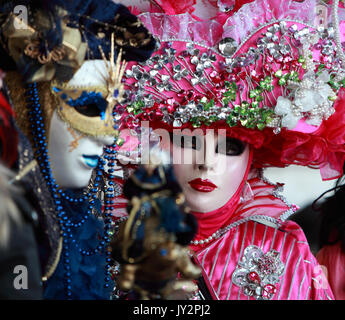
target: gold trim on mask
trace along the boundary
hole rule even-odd
[[[125,71],[126,65],[126,61],[121,62],[122,53],[120,50],[115,64],[114,59],[115,55],[114,40],[114,34],[112,34],[111,41],[111,51],[109,59],[106,59],[105,54],[100,46],[99,49],[101,53],[109,76],[105,79],[106,85],[104,86],[82,86],[70,85],[67,83],[60,83],[53,81],[51,85],[51,91],[57,98],[58,102],[57,111],[61,118],[66,122],[74,129],[84,134],[92,136],[98,136],[111,135],[118,136],[118,131],[114,129],[113,111],[115,106],[122,98],[124,90],[124,86],[121,80]],[[104,121],[100,116],[91,117],[86,116],[78,112],[63,99],[61,94],[65,94],[69,98],[74,99],[79,98],[83,91],[101,93],[107,104]],[[58,88],[58,92],[53,89]]]
[[[106,113],[106,118],[105,120],[107,124],[113,117],[112,113],[116,103],[122,100],[124,90],[124,86],[121,80],[124,74],[126,67],[127,63],[125,61],[121,62],[122,50],[120,51],[117,58],[116,65],[114,65],[115,52],[114,45],[114,33],[112,33],[111,38],[111,52],[109,60],[110,60],[110,65],[109,65],[101,46],[98,47],[101,53],[107,69],[109,77],[107,80],[107,85],[108,93],[106,97],[106,101],[108,102],[108,107]],[[115,91],[117,91],[117,96],[113,96]]]
[[[67,84],[59,85],[53,82],[51,86],[51,92],[56,96],[57,104],[57,112],[60,117],[72,128],[78,131],[83,134],[90,136],[100,136],[109,135],[118,136],[118,131],[113,128],[114,124],[113,119],[111,122],[107,123],[98,116],[92,117],[86,116],[82,114],[75,110],[75,108],[67,104],[61,97],[62,94],[64,94],[70,99],[74,99],[79,98],[83,91],[90,92],[92,91],[101,93],[103,98],[108,92],[106,86],[81,87],[83,86],[70,86]],[[53,86],[61,90],[58,93],[53,90]]]
[[[118,131],[114,129],[112,125],[106,126],[101,117],[89,117],[82,114],[75,110],[75,108],[70,106],[61,100],[61,105],[57,107],[57,112],[62,119],[64,121],[71,127],[79,132],[88,136],[100,136],[111,135],[116,136],[118,135]]]
[[[79,139],[80,140],[86,136],[84,134],[80,134],[75,131],[75,130],[70,127],[66,128],[74,139],[69,145],[69,152],[71,152],[78,147],[79,143]]]
[[[96,136],[96,137],[109,135],[118,137],[118,130],[114,129],[114,120],[112,114],[114,108],[117,102],[121,101],[124,89],[121,80],[125,70],[126,63],[121,61],[122,52],[119,52],[116,63],[114,61],[114,38],[112,35],[112,45],[110,57],[110,61],[106,59],[103,51],[101,51],[104,60],[106,64],[108,75],[105,80],[105,85],[96,86],[68,85],[68,82],[63,82],[53,81],[38,83],[38,90],[40,99],[40,103],[43,108],[46,132],[48,133],[52,112],[56,109],[58,114],[69,126],[82,134],[89,136]],[[22,77],[16,72],[8,72],[5,79],[10,91],[10,93],[17,116],[17,122],[25,134],[31,138],[31,132],[28,117],[25,97],[25,90]],[[100,116],[90,117],[84,115],[75,110],[75,108],[67,104],[61,97],[61,93],[65,93],[69,97],[73,99],[78,98],[83,91],[92,91],[101,93],[103,98],[109,103],[105,111],[105,120],[102,120]],[[55,87],[62,90],[58,93],[53,90],[54,86]],[[116,89],[117,91],[117,97],[113,96]]]

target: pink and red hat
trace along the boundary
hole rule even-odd
[[[345,72],[335,37],[336,28],[324,20],[331,18],[325,6],[322,24],[318,15],[319,5],[316,0],[306,0],[302,3],[291,1],[257,0],[244,6],[221,24],[221,19],[199,20],[189,14],[167,15],[163,13],[144,13],[139,16],[143,23],[159,41],[159,48],[150,59],[143,63],[129,63],[126,71],[125,84],[127,89],[125,102],[116,109],[122,128],[139,128],[142,121],[149,121],[152,128],[181,129],[187,128],[216,129],[226,129],[228,135],[250,143],[254,149],[254,167],[282,166],[294,164],[320,168],[323,180],[340,177],[345,157]]]

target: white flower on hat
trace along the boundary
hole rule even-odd
[[[289,81],[289,86],[292,90],[290,94],[291,99],[282,96],[278,97],[274,112],[279,116],[281,116],[281,126],[290,129],[294,129],[300,119],[306,116],[306,123],[312,125],[319,125],[324,117],[327,119],[330,116],[333,103],[332,101],[336,96],[334,92],[328,83],[330,80],[330,75],[325,69],[317,78],[314,72],[308,72],[303,76],[303,80],[301,82]]]
[[[282,126],[287,128],[289,129],[293,129],[297,124],[300,118],[295,116],[292,112],[292,102],[288,99],[282,96],[278,96],[277,103],[274,111],[277,115],[282,116]]]

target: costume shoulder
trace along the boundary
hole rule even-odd
[[[288,220],[281,225],[279,231],[285,240],[282,246],[281,253],[286,259],[285,277],[291,279],[291,285],[286,284],[284,291],[288,289],[288,295],[289,299],[327,300],[330,299],[334,299],[333,293],[320,265],[311,251],[305,235],[301,227],[295,222]]]
[[[197,253],[198,260],[208,277],[218,300],[244,300],[248,299],[267,300],[319,300],[334,299],[333,294],[328,285],[327,279],[323,275],[322,270],[309,248],[308,243],[302,230],[295,222],[287,221],[278,226],[262,223],[254,220],[250,220],[234,226],[225,234]]]
[[[262,286],[269,284],[273,284],[275,288],[271,292],[275,294],[271,296],[273,300],[323,300],[334,299],[334,296],[321,267],[312,253],[302,228],[295,222],[287,220],[277,227],[259,222],[250,221],[247,226],[248,237],[247,242],[251,238],[251,244],[243,249],[242,260],[250,261],[254,256],[255,252],[261,257],[258,272],[261,278]],[[270,273],[273,277],[266,278],[262,275]],[[276,280],[276,284],[271,282]],[[239,264],[236,269],[239,270]]]

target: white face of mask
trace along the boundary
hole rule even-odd
[[[177,164],[174,158],[173,163],[175,175],[183,190],[188,204],[193,211],[205,213],[218,209],[225,205],[235,193],[239,187],[245,174],[249,159],[249,146],[236,139],[220,138],[218,142],[218,136],[208,134],[203,137],[197,137],[194,142],[190,139],[185,141],[182,146],[180,142],[172,144],[173,155],[178,155],[181,149],[192,151],[186,154],[183,154],[182,163]],[[177,141],[182,141],[178,138]]]
[[[50,163],[54,179],[59,186],[63,188],[82,188],[87,186],[90,180],[92,172],[97,165],[100,157],[103,152],[103,147],[106,145],[111,145],[115,138],[110,136],[98,137],[82,136],[71,128],[57,115],[55,110],[51,120],[48,141],[48,152],[50,159]]]

